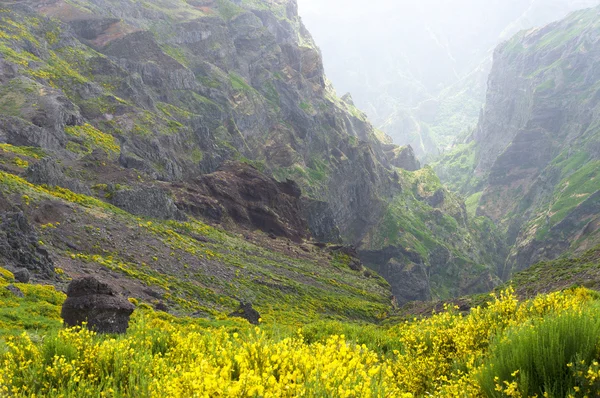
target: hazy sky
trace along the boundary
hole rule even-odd
[[[571,11],[600,4],[600,0],[329,0],[298,0],[300,16],[322,50],[327,74],[341,92],[352,91],[359,103],[365,104],[368,100],[362,92],[364,85],[372,85],[375,91],[381,91],[374,80],[382,80],[379,84],[388,87],[403,79],[424,87],[430,93],[438,92],[448,84],[471,72],[495,46],[521,29],[539,26],[564,17]],[[403,85],[397,91],[407,92],[407,88]],[[424,96],[410,94],[418,101]]]

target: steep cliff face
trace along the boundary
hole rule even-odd
[[[471,193],[481,190],[472,197],[478,202],[477,213],[491,218],[499,224],[512,248],[503,273],[507,275],[543,259],[554,258],[565,251],[581,251],[598,242],[598,227],[597,212],[600,186],[598,180],[600,132],[599,98],[600,74],[597,68],[600,39],[599,8],[574,13],[566,19],[539,29],[523,32],[497,48],[488,86],[487,102],[470,144],[460,150],[469,155],[455,157],[452,161],[463,160],[464,172],[474,172],[464,186]]]
[[[110,203],[137,216],[182,221],[200,218],[228,229],[257,230],[296,241],[311,237],[323,241],[340,241],[371,253],[383,250],[409,250],[417,253],[410,260],[398,255],[368,265],[378,269],[392,261],[408,273],[416,263],[426,271],[424,299],[432,295],[448,296],[464,290],[492,270],[495,257],[485,255],[475,236],[482,233],[483,225],[468,220],[458,199],[442,189],[431,170],[421,171],[411,148],[397,148],[371,126],[365,115],[354,106],[350,96],[339,99],[324,74],[320,52],[299,19],[295,0],[230,1],[226,0],[159,0],[145,2],[102,0],[25,0],[5,5],[0,23],[0,140],[3,144],[3,171],[27,177],[34,185],[58,186]],[[404,297],[396,282],[405,274],[387,273],[397,296]],[[453,268],[463,287],[455,288],[444,274]]]

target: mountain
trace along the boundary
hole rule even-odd
[[[230,311],[239,300],[254,302],[258,309],[283,311],[289,304],[301,314],[372,318],[391,304],[392,294],[398,302],[485,291],[499,283],[495,272],[504,250],[491,223],[467,215],[463,201],[443,187],[431,167],[420,168],[411,148],[392,145],[388,137],[376,131],[347,95],[339,99],[324,74],[320,52],[298,16],[296,1],[156,0],[147,2],[99,0],[87,1],[16,1],[4,4],[0,29],[0,169],[0,189],[6,202],[3,218],[7,232],[0,242],[11,249],[1,254],[8,267],[26,265],[37,280],[60,284],[52,267],[72,278],[90,272],[117,279],[132,296],[151,301],[162,300],[177,310]],[[386,277],[389,287],[372,270]]]
[[[468,195],[473,210],[493,220],[506,235],[506,240],[511,249],[502,274],[506,276],[541,260],[556,258],[564,252],[578,254],[598,244],[598,150],[598,91],[600,76],[597,71],[600,30],[599,8],[572,13],[568,18],[545,27],[522,32],[498,47],[494,55],[494,63],[488,84],[486,104],[474,133],[435,166],[445,180]]]
[[[319,42],[324,54],[326,71],[340,92],[352,92],[358,107],[366,112],[377,127],[389,135],[399,144],[410,144],[418,156],[432,158],[447,150],[462,133],[468,133],[477,123],[480,109],[485,101],[487,79],[492,63],[493,48],[520,30],[543,25],[564,17],[571,11],[598,5],[598,0],[544,0],[494,1],[482,2],[471,0],[448,2],[438,0],[390,2],[383,0],[376,1],[366,8],[362,2],[327,1],[300,0],[301,15]]]

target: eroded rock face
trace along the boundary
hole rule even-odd
[[[390,162],[393,166],[404,169],[410,171],[415,171],[420,169],[421,167],[419,160],[418,160],[412,147],[410,145],[398,148],[394,146],[390,155],[391,159]]]
[[[553,259],[566,250],[583,251],[600,243],[597,185],[600,138],[596,127],[599,123],[600,99],[597,89],[600,73],[597,67],[599,61],[598,16],[600,8],[577,11],[564,19],[541,28],[521,32],[497,48],[494,55],[494,64],[489,78],[486,105],[482,111],[478,125],[472,136],[475,160],[474,173],[482,182],[471,193],[483,191],[476,214],[490,217],[506,232],[508,244],[512,247],[501,276],[505,278],[539,261]],[[568,38],[561,34],[571,32]]]
[[[61,166],[52,158],[46,158],[29,167],[27,171],[27,178],[29,182],[39,185],[59,186],[80,194],[90,195],[91,191],[85,184],[78,180],[67,177],[64,173]]]
[[[2,258],[13,268],[25,268],[30,271],[44,277],[49,278],[54,275],[54,264],[46,249],[40,246],[38,235],[28,221],[22,211],[7,211],[0,214],[0,258]],[[4,199],[0,194],[0,200]]]
[[[279,182],[263,174],[253,167],[244,163],[236,162],[228,162],[215,173],[202,176],[196,179],[193,188],[186,189],[180,196],[178,204],[181,208],[191,213],[223,223],[230,222],[254,229],[259,229],[267,233],[297,241],[308,237],[308,227],[302,216],[300,200],[301,190],[293,181]]]
[[[302,206],[303,216],[307,221],[312,237],[319,242],[340,243],[341,241],[340,232],[331,208],[327,202],[305,198],[302,202]]]
[[[64,320],[65,325],[70,327],[80,325],[87,321],[87,328],[95,331],[99,333],[125,333],[127,330],[130,316],[135,308],[128,300],[118,295],[114,287],[106,283],[99,281],[93,277],[87,277],[79,279],[73,280],[68,287],[66,300],[62,307],[61,316]]]
[[[407,251],[399,247],[388,247],[381,250],[371,251],[360,251],[360,259],[367,265],[372,268],[390,282],[395,299],[400,305],[411,301],[423,301],[432,300],[430,282],[428,277],[426,268],[423,261],[417,253]]]
[[[176,219],[181,220],[185,219],[185,215],[179,211],[173,200],[167,191],[158,187],[140,187],[142,188],[115,191],[111,200],[114,205],[125,210],[130,213],[143,216],[161,219]]]

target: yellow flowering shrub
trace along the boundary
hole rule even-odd
[[[472,309],[470,314],[462,315],[453,306],[431,317],[380,329],[391,339],[397,339],[399,348],[391,352],[373,343],[359,344],[342,334],[326,335],[320,340],[308,324],[307,329],[313,336],[308,340],[301,329],[293,333],[277,331],[266,324],[255,328],[240,322],[219,327],[204,321],[184,320],[151,311],[140,304],[127,334],[123,336],[100,336],[83,328],[62,329],[41,339],[26,333],[8,338],[4,349],[0,351],[0,396],[71,396],[226,397],[414,397],[425,396],[448,397],[485,397],[478,377],[485,364],[489,347],[508,331],[532,325],[548,316],[577,313],[594,299],[589,291],[581,289],[545,295],[520,303],[510,289],[496,296],[486,307]],[[600,382],[600,365],[595,361],[569,364],[578,383],[577,391],[594,391]],[[518,369],[514,370],[515,379],[496,383],[500,396],[519,396]],[[368,335],[378,336],[369,325]]]

